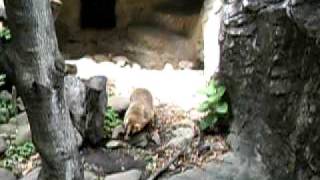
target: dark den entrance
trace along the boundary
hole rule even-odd
[[[110,29],[116,27],[115,3],[115,0],[81,0],[81,27],[84,28]]]

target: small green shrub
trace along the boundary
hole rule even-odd
[[[35,155],[35,146],[30,142],[26,142],[25,144],[17,146],[18,145],[11,144],[7,150],[6,151],[3,160],[0,161],[0,167],[5,168],[11,170],[19,163],[26,162],[34,153]]]
[[[116,127],[122,124],[122,121],[118,114],[113,108],[109,107],[107,107],[105,113],[104,127],[106,134],[107,137],[111,137],[112,133],[112,130]]]
[[[16,115],[16,108],[12,100],[2,96],[0,96],[0,124],[8,122],[10,118]],[[5,83],[5,75],[1,74],[0,77],[0,86],[4,85]]]
[[[7,123],[12,116],[13,118],[16,114],[16,109],[13,104],[12,101],[0,98],[0,124]]]
[[[0,31],[0,38],[6,40],[7,41],[11,39],[11,34],[10,29],[6,28],[8,27],[3,27]]]
[[[226,90],[224,86],[218,84],[215,80],[211,80],[208,86],[200,92],[202,94],[206,96],[206,100],[200,104],[199,111],[202,112],[206,113],[206,115],[203,119],[199,121],[199,126],[201,130],[206,130],[209,128],[213,128],[219,120],[226,116],[228,112],[228,103],[223,100],[223,96],[224,96]]]

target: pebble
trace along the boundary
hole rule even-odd
[[[110,149],[114,149],[123,147],[127,147],[127,144],[125,142],[116,140],[113,140],[109,141],[106,145],[106,147]]]
[[[154,131],[151,135],[151,140],[152,138],[153,142],[155,142],[156,145],[160,145],[161,143],[161,139],[159,133],[156,131]]]

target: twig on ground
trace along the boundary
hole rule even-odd
[[[158,170],[146,180],[154,180],[160,176],[163,172],[167,170],[171,164],[177,160],[185,151],[188,148],[183,148],[173,156],[163,167]]]

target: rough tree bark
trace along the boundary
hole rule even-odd
[[[320,67],[319,63],[320,51],[319,41],[320,23],[320,2],[316,0],[233,0],[224,5],[221,47],[220,78],[227,87],[229,96],[231,100],[232,112],[234,120],[231,127],[231,133],[228,138],[234,153],[233,164],[238,166],[233,179],[300,180],[318,180],[320,173],[320,78]]]
[[[16,86],[18,93],[22,98],[25,104],[31,128],[33,141],[42,159],[42,169],[38,178],[40,180],[83,180],[83,167],[80,159],[79,148],[83,139],[88,139],[92,144],[96,144],[102,138],[103,134],[101,123],[103,120],[103,111],[106,104],[106,78],[102,77],[97,77],[85,82],[81,81],[74,77],[65,77],[65,65],[58,49],[57,41],[54,26],[54,21],[48,0],[7,0],[5,3],[8,20],[13,39],[12,40],[1,57],[1,67]]]
[[[38,179],[43,180],[79,180],[83,179],[83,175],[78,148],[80,144],[80,139],[76,130],[73,126],[64,97],[64,65],[58,47],[54,29],[53,18],[50,8],[50,4],[48,0],[10,0],[5,2],[6,10],[13,39],[6,52],[10,65],[13,71],[14,80],[18,91],[26,105],[29,121],[31,128],[33,141],[42,158],[42,169]]]

